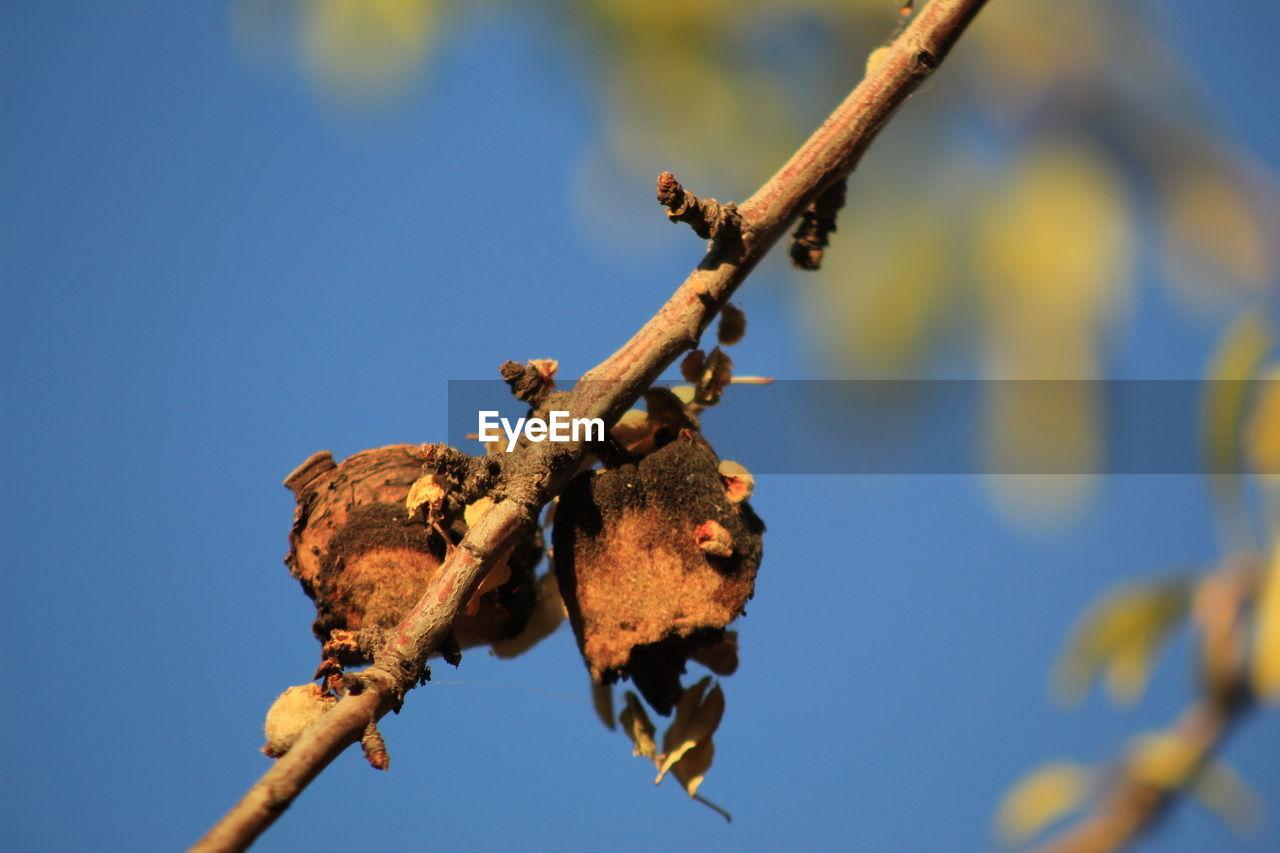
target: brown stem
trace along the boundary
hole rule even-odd
[[[612,424],[683,352],[691,348],[745,277],[824,187],[846,176],[896,109],[938,66],[986,0],[933,0],[890,46],[887,55],[773,177],[738,209],[742,224],[741,240],[714,242],[704,259],[667,302],[623,347],[583,377],[566,402],[572,417],[601,417]],[[295,744],[192,849],[204,853],[245,850],[337,755],[361,738],[368,725],[400,705],[406,692],[417,684],[428,654],[446,637],[457,614],[499,555],[535,528],[540,507],[562,490],[590,449],[582,443],[541,443],[530,444],[506,467],[493,495],[495,503],[452,551],[412,611],[388,635],[373,664],[362,674],[363,691],[348,694],[301,735]]]
[[[1161,787],[1131,776],[1121,766],[1115,779],[1090,813],[1062,832],[1033,849],[1032,853],[1114,853],[1125,848],[1155,826],[1185,789]],[[1249,703],[1245,701],[1227,702],[1206,698],[1194,704],[1183,713],[1170,732],[1190,750],[1195,768],[1202,767],[1211,760],[1235,725],[1247,711]]]

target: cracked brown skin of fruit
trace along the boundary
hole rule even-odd
[[[731,504],[718,469],[719,459],[706,441],[693,430],[683,430],[671,442],[634,463],[580,475],[567,486],[556,511],[553,539],[557,577],[583,657],[594,679],[601,682],[629,676],[656,712],[669,714],[680,691],[679,677],[692,650],[720,641],[725,627],[742,612],[753,593],[756,573],[761,559],[763,524],[746,502]],[[727,530],[733,546],[728,556],[709,554],[698,545],[697,528],[710,520]]]
[[[298,500],[286,563],[317,607],[313,631],[322,642],[330,640],[334,631],[350,631],[370,639],[343,651],[342,664],[368,663],[368,648],[380,631],[394,627],[411,609],[442,564],[447,550],[445,535],[455,544],[466,530],[459,507],[435,530],[420,512],[411,517],[404,503],[410,487],[423,473],[424,447],[418,445],[394,445],[361,452],[336,465],[328,452],[313,455],[284,481]],[[539,539],[517,546],[510,558],[511,577],[505,584],[481,596],[475,613],[461,615],[454,623],[455,637],[460,648],[486,644],[516,635],[534,608],[533,569],[542,553]]]

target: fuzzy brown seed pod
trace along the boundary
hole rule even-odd
[[[329,453],[315,454],[286,480],[298,501],[286,564],[316,605],[317,617],[312,628],[334,658],[332,664],[353,665],[368,661],[380,631],[394,627],[411,609],[466,528],[463,500],[468,486],[451,487],[473,458],[439,445],[394,445],[358,453],[337,466]],[[496,572],[510,573],[501,584],[489,584],[454,625],[455,638],[462,647],[486,644],[516,635],[534,608],[534,567],[542,553],[540,536],[516,547]],[[414,484],[428,479],[439,485],[428,502],[411,512],[405,503]],[[429,467],[443,459],[451,464],[424,476],[424,463]]]
[[[724,628],[741,613],[752,592],[762,552],[763,525],[746,502],[730,503],[714,451],[695,431],[685,429],[674,440],[635,463],[608,470],[585,473],[572,481],[559,501],[553,537],[558,579],[579,645],[593,678],[602,682],[629,675],[655,710],[667,715],[680,693],[679,677],[690,654],[697,648],[722,641]],[[713,531],[718,545],[711,554],[700,543],[699,529]]]

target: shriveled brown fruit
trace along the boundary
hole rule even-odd
[[[740,614],[751,595],[761,557],[763,524],[745,501],[731,504],[715,452],[697,432],[684,429],[674,440],[635,463],[580,475],[566,488],[557,508],[553,539],[559,584],[582,653],[594,680],[607,681],[629,676],[656,712],[668,714],[681,693],[679,678],[692,651],[721,642],[724,627]],[[709,523],[721,540],[712,553],[702,546]]]
[[[395,626],[416,602],[452,547],[466,531],[461,503],[450,495],[439,518],[420,510],[411,514],[405,504],[411,485],[423,475],[423,464],[431,452],[430,445],[394,445],[361,452],[336,465],[328,451],[315,454],[287,478],[284,484],[293,491],[298,501],[286,564],[316,605],[315,634],[343,666],[368,662],[370,643],[376,643],[378,632]],[[540,538],[517,547],[506,561],[511,576],[499,586],[479,596],[476,606],[456,620],[453,633],[460,648],[486,644],[514,636],[523,626],[535,603],[533,568],[542,555]]]

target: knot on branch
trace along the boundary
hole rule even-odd
[[[508,385],[516,398],[536,408],[540,406],[548,394],[555,386],[554,377],[558,369],[558,361],[551,359],[533,359],[523,365],[510,360],[500,366],[501,377]]]
[[[740,236],[742,229],[741,217],[734,202],[722,204],[713,198],[701,199],[684,188],[671,172],[662,172],[657,179],[657,200],[668,210],[668,218],[673,222],[687,222],[699,237],[716,240]]]
[[[427,474],[444,474],[456,488],[463,502],[471,502],[485,495],[496,485],[502,474],[500,460],[486,456],[476,457],[442,443],[423,444],[419,450],[422,473]]]
[[[829,244],[829,235],[836,231],[837,212],[845,205],[847,193],[847,179],[843,178],[824,189],[806,209],[793,235],[789,253],[793,265],[801,269],[811,271],[820,269],[825,249]]]

